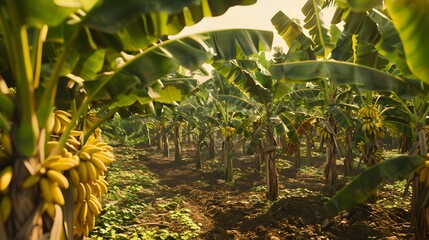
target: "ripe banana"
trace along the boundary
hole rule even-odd
[[[91,197],[90,200],[87,201],[88,205],[89,208],[93,215],[98,215],[100,214],[102,210],[101,205],[96,197]]]
[[[11,138],[9,134],[10,133],[3,133],[2,137],[1,138],[3,149],[3,151],[7,154],[5,155],[12,156],[13,154],[13,150]]]
[[[82,203],[81,201],[76,201],[74,205],[73,214],[73,223],[75,223],[76,224],[78,220],[78,215],[79,217],[80,210]]]
[[[83,201],[80,208],[78,218],[78,222],[79,220],[81,224],[85,224],[86,220],[86,216],[88,213],[88,205],[86,201]]]
[[[98,172],[96,168],[92,162],[90,161],[82,161],[81,164],[86,164],[87,171],[88,175],[88,179],[91,181],[96,181],[98,178]]]
[[[38,173],[37,173],[33,175],[31,175],[25,179],[22,185],[22,189],[23,188],[25,189],[30,187],[34,185],[39,182],[39,181],[41,177],[42,176]]]
[[[57,171],[53,170],[48,170],[46,173],[47,177],[52,181],[57,183],[59,186],[60,187],[66,189],[69,187],[69,183],[66,177],[61,173]]]
[[[102,152],[98,152],[93,154],[92,157],[100,160],[104,163],[107,164],[109,164],[115,161],[114,155],[110,152],[104,151]]]
[[[84,185],[85,184],[81,182],[77,187],[78,191],[78,201],[83,202],[85,199],[86,201],[87,196],[86,196],[87,194],[86,189]]]
[[[78,171],[77,172],[76,168],[73,168],[69,170],[71,181],[73,185],[74,187],[75,185],[75,187],[79,185],[80,181],[80,177]]]
[[[79,177],[81,182],[87,182],[88,180],[88,175],[87,168],[86,164],[82,164],[84,162],[82,161],[81,161],[81,165],[80,163],[77,167],[77,172],[79,173]]]
[[[13,171],[12,166],[9,165],[9,166],[4,167],[0,172],[0,192],[2,192],[6,190],[10,184],[10,183],[12,179]]]
[[[62,206],[65,204],[65,200],[62,192],[57,182],[49,182],[52,193],[53,202],[54,202]]]
[[[107,186],[101,179],[97,179],[96,183],[99,187],[101,193],[106,194],[107,194],[108,190]]]
[[[88,201],[90,198],[92,193],[92,189],[90,185],[87,183],[85,183],[83,184],[85,188],[86,196],[85,200]]]
[[[11,213],[12,209],[12,202],[9,196],[7,195],[3,195],[5,196],[1,197],[0,203],[0,207],[1,211],[0,212],[0,216],[3,223],[5,223],[8,219]]]
[[[46,202],[51,203],[53,202],[53,193],[52,193],[50,184],[48,179],[44,178],[41,178],[39,182],[39,184],[41,191],[42,197]]]

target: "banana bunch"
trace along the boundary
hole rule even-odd
[[[230,126],[226,126],[226,127],[221,128],[222,136],[226,138],[230,138],[231,137],[235,134],[236,130],[235,128]]]
[[[375,148],[373,153],[374,155],[374,160],[378,163],[384,160],[384,155],[382,150],[377,148],[376,150]]]
[[[333,138],[332,134],[328,131],[326,127],[319,127],[317,128],[320,135],[322,139],[322,140],[326,141],[332,139],[333,139]]]
[[[42,212],[46,211],[51,218],[55,218],[55,204],[62,206],[65,204],[65,200],[62,189],[68,189],[70,185],[68,180],[64,173],[67,171],[80,165],[80,160],[78,156],[69,151],[65,148],[62,149],[59,154],[54,154],[53,152],[58,144],[58,141],[49,141],[47,144],[47,157],[41,162],[41,166],[36,173],[31,175],[23,181],[22,188],[26,189],[38,184],[41,192],[41,197],[43,200]]]
[[[379,116],[379,112],[378,107],[377,109],[375,105],[366,105],[359,109],[358,113],[358,117],[362,119],[368,118],[369,119],[377,119]]]
[[[381,121],[369,119],[364,119],[363,122],[362,127],[362,131],[368,136],[373,136],[377,138],[383,138],[384,136],[384,125]]]
[[[70,113],[66,111],[57,109],[56,111],[55,109],[51,117],[49,125],[49,130],[51,130],[51,133],[55,135],[59,135],[63,133],[65,130],[67,126],[71,121],[72,116],[71,113]]]
[[[360,141],[357,143],[357,147],[358,149],[361,153],[365,152],[365,150],[366,146],[364,141]]]
[[[73,188],[74,210],[73,214],[74,224],[74,234],[79,237],[88,236],[90,231],[95,227],[95,218],[102,212],[102,207],[97,197],[107,193],[108,184],[104,177],[107,165],[115,160],[114,156],[112,153],[113,148],[105,143],[100,141],[93,135],[91,135],[86,142],[78,151],[78,155],[80,159],[80,164],[75,168],[70,169],[69,171]]]

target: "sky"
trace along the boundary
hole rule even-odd
[[[274,39],[273,46],[283,46],[284,49],[287,49],[283,39],[278,35],[271,23],[271,19],[278,11],[282,11],[291,18],[303,19],[303,15],[301,9],[305,1],[301,0],[258,0],[257,3],[249,6],[235,6],[229,9],[224,15],[217,17],[204,18],[203,20],[194,26],[187,27],[177,36],[183,36],[195,33],[221,29],[240,28],[245,28],[267,30],[274,32]]]

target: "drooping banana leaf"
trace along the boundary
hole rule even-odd
[[[140,88],[146,88],[150,86],[158,79],[170,73],[175,72],[178,67],[181,66],[191,70],[197,70],[203,63],[221,58],[224,59],[240,58],[247,55],[256,54],[260,51],[271,49],[272,36],[272,32],[266,31],[238,29],[240,30],[224,30],[204,33],[178,39],[167,41],[152,47],[137,55],[128,57],[125,63],[110,75],[101,75],[97,80],[85,82],[85,90],[91,95],[98,94],[94,100],[107,96],[114,96],[128,91],[135,87]],[[123,84],[125,80],[127,80],[127,84]]]
[[[334,118],[336,123],[338,123],[342,128],[346,128],[354,125],[353,119],[351,119],[351,116],[347,115],[342,108],[347,107],[353,107],[353,105],[344,105],[340,103],[338,104],[334,104],[330,105],[328,109],[328,113],[332,115]],[[355,106],[354,108],[356,109],[359,107]]]
[[[383,92],[388,92],[393,91],[403,97],[412,97],[419,94],[422,94],[423,89],[418,88],[414,85],[410,84],[405,80],[376,69],[352,63],[332,61],[303,61],[301,62],[293,63],[273,64],[271,67],[271,72],[273,77],[281,81],[304,82],[318,81],[322,79],[329,79],[332,85],[355,85],[367,90]]]
[[[389,159],[375,165],[366,171],[362,173],[333,196],[326,205],[327,208],[332,214],[349,208],[366,200],[377,188],[380,184],[392,181],[401,180],[407,178],[416,168],[424,163],[426,159],[419,156],[402,156]]]
[[[40,27],[44,25],[52,26],[56,26],[60,24],[70,16],[70,14],[85,6],[89,8],[91,4],[96,2],[96,0],[92,0],[86,1],[90,4],[83,4],[84,0],[67,0],[57,1],[35,0],[16,0],[14,4],[11,5],[14,10],[8,9],[13,16],[23,21],[19,24],[26,24],[34,26]],[[3,6],[5,1],[1,1],[0,4]]]
[[[163,87],[157,91],[157,96],[154,101],[165,103],[179,102],[185,100],[183,99],[189,98],[196,89],[197,83],[196,79],[185,78],[183,79],[171,79],[163,81]]]
[[[380,6],[382,2],[382,0],[347,0],[348,3],[353,10],[356,11],[362,12],[370,10],[375,7]]]
[[[245,94],[247,94],[253,98],[257,101],[262,103],[271,102],[271,94],[270,89],[266,88],[259,83],[257,79],[249,73],[233,62],[225,62],[223,63],[217,63],[213,65],[217,71],[225,77],[228,81],[239,89]]]
[[[294,120],[289,116],[287,115],[296,114],[294,113],[288,112],[290,113],[282,113],[278,115],[278,116],[286,127],[287,127],[287,135],[291,142],[295,144],[299,142],[299,137],[297,131],[297,130],[294,125]]]
[[[222,102],[227,102],[228,104],[228,110],[232,110],[237,111],[251,107],[251,103],[244,98],[238,96],[230,95],[217,95],[217,100],[221,101]]]
[[[429,37],[429,28],[427,27],[429,24],[429,2],[425,0],[388,0],[384,1],[390,16],[402,42],[405,54],[407,64],[409,67],[412,73],[425,83],[429,83],[429,67],[427,63],[427,58],[429,55],[429,44],[427,44],[427,40]]]
[[[304,26],[309,32],[312,37],[314,44],[313,48],[317,56],[323,58],[327,58],[330,53],[335,45],[332,41],[328,29],[326,28],[322,19],[323,15],[321,13],[322,8],[326,1],[314,0],[308,0],[305,4],[301,10],[305,16],[304,22],[305,22]]]
[[[316,59],[315,53],[311,46],[313,45],[313,41],[303,33],[302,28],[281,11],[279,11],[272,17],[271,22],[276,29],[279,35],[284,39],[286,43],[289,47],[288,54],[290,56],[286,56],[286,61],[312,60]]]
[[[177,0],[173,1],[167,0],[127,0],[126,3],[115,0],[104,0],[93,8],[84,18],[83,23],[95,29],[110,33],[116,32],[124,27],[133,21],[142,21],[145,25],[145,30],[148,35],[173,35],[177,33],[185,27],[198,23],[204,17],[218,16],[224,14],[228,8],[238,5],[249,5],[254,4],[257,0],[236,0],[232,1],[226,0]]]
[[[375,46],[379,53],[397,65],[401,72],[407,76],[411,76],[411,72],[407,64],[402,42],[397,31],[394,26],[391,20],[386,16],[380,12],[376,10],[372,10],[368,15],[377,25],[381,37],[379,41]]]
[[[266,136],[267,130],[266,125],[260,125],[259,127],[258,125],[252,134],[251,140],[246,151],[248,155],[249,154],[253,154],[255,152],[256,146],[258,146],[261,140],[262,139]]]

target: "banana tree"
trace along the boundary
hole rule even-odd
[[[354,69],[341,77],[335,76],[340,72],[332,71],[332,67],[320,66],[317,70],[317,75],[327,77],[338,80],[348,78],[360,79],[358,86],[370,90],[377,90],[382,92],[391,91],[398,93],[402,97],[413,97],[417,95],[427,93],[427,87],[422,82],[427,83],[427,67],[422,60],[428,53],[428,46],[423,40],[428,34],[427,30],[420,31],[427,22],[428,3],[424,1],[396,1],[390,0],[383,1],[362,1],[348,0],[352,9],[344,2],[337,1],[339,7],[334,16],[333,22],[337,23],[344,19],[346,28],[360,40],[372,47],[380,55],[389,61],[386,78],[372,76],[365,80],[366,76],[361,74],[357,74],[360,70]],[[425,158],[412,156],[386,160],[376,165],[363,174],[336,195],[328,205],[337,209],[343,209],[355,203],[365,200],[378,185],[386,180],[406,178],[425,162]],[[427,205],[422,204],[418,207],[413,204],[413,209],[420,209],[414,213],[413,220],[417,239],[427,239],[428,220],[423,216],[427,209]],[[302,80],[312,78],[299,76],[296,65],[293,71],[288,71],[281,70],[282,74],[288,72],[283,77]],[[426,196],[417,191],[412,194],[421,199]],[[384,82],[385,90],[381,85],[377,87],[372,79],[376,79],[379,83]],[[420,146],[424,150],[425,141],[422,136]],[[403,91],[395,91],[399,85],[404,86]],[[382,12],[387,10],[390,17],[385,16]],[[332,63],[316,63],[324,65]],[[376,71],[374,67],[369,71]],[[378,9],[370,9],[375,6]],[[413,181],[417,181],[415,176]],[[424,189],[423,185],[420,189]]]
[[[251,4],[256,1],[219,1],[214,5],[206,1],[183,0],[171,2],[147,1],[131,1],[119,4],[115,1],[53,1],[41,0],[29,2],[4,0],[0,2],[1,15],[0,20],[1,45],[2,49],[1,62],[2,91],[0,95],[2,118],[2,128],[6,130],[2,142],[8,152],[6,161],[2,161],[1,172],[8,180],[2,183],[1,195],[2,201],[2,222],[0,232],[0,239],[39,239],[44,238],[59,239],[63,231],[69,240],[74,237],[73,228],[79,236],[88,235],[95,216],[86,219],[87,204],[80,204],[82,221],[73,221],[73,209],[78,208],[72,197],[73,187],[66,188],[68,181],[56,174],[65,190],[49,182],[40,167],[54,161],[57,166],[56,159],[66,146],[82,156],[78,156],[74,166],[81,169],[83,162],[91,160],[92,156],[81,153],[85,144],[96,141],[91,138],[92,133],[87,130],[82,137],[80,132],[75,130],[81,123],[80,119],[85,119],[89,107],[127,101],[130,105],[137,101],[147,101],[150,92],[146,90],[159,78],[173,71],[180,65],[193,70],[205,62],[214,58],[233,58],[256,53],[264,46],[269,50],[272,33],[255,31],[224,31],[214,35],[206,34],[194,37],[163,41],[158,40],[163,36],[178,33],[184,26],[194,24],[204,17],[222,15],[230,6]],[[52,148],[48,143],[59,130],[62,135],[54,138],[57,143]],[[55,202],[50,196],[47,186],[55,186]],[[41,173],[42,177],[39,184],[30,185],[25,179],[39,179]],[[72,168],[58,170],[68,176],[68,170],[73,180]],[[64,128],[54,123],[62,119]],[[14,88],[15,93],[8,92],[7,88]],[[57,108],[53,118],[53,108]],[[81,141],[71,141],[72,137]],[[68,226],[63,230],[64,222]]]

